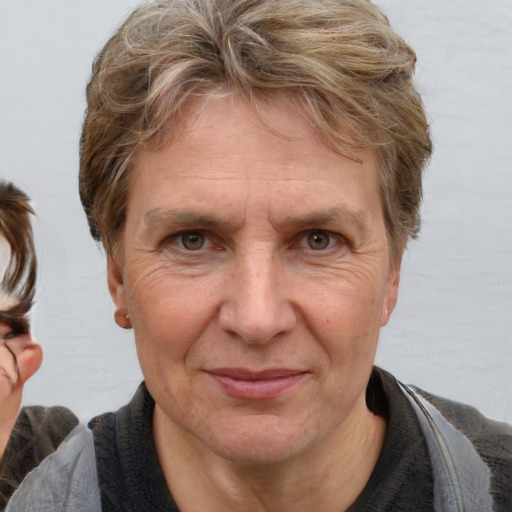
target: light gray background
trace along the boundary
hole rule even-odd
[[[391,322],[383,331],[377,361],[401,379],[447,397],[473,404],[491,417],[512,422],[512,338],[510,332],[512,312],[512,53],[512,3],[508,0],[495,0],[486,4],[478,0],[381,0],[378,4],[384,9],[396,30],[415,48],[418,58],[417,82],[429,113],[435,146],[435,154],[427,172],[422,235],[420,241],[412,243],[404,262],[399,303]],[[104,255],[90,239],[77,194],[77,146],[84,105],[84,89],[93,57],[114,29],[138,2],[129,0],[0,0],[0,177],[12,180],[32,196],[39,218],[35,225],[40,262],[39,286],[33,320],[35,332],[44,347],[45,359],[41,370],[26,384],[25,403],[60,404],[73,408],[82,419],[123,405],[131,396],[141,378],[131,333],[120,330],[113,322],[113,311],[106,285]]]

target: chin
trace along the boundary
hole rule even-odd
[[[238,464],[251,465],[273,464],[286,461],[307,450],[315,443],[316,437],[303,426],[299,425],[287,425],[281,420],[274,417],[252,417],[248,422],[247,418],[234,421],[230,426],[225,428],[220,432],[209,431],[208,439],[203,442],[214,453],[224,459]]]

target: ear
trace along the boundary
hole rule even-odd
[[[24,343],[22,351],[17,357],[17,362],[20,379],[22,385],[33,375],[35,374],[42,364],[43,354],[41,346],[35,340],[31,339],[28,343]]]
[[[390,262],[390,270],[389,268],[386,284],[386,289],[384,297],[381,318],[381,327],[385,326],[388,322],[391,315],[395,307],[397,301],[400,277],[401,263],[402,262],[403,250],[399,250],[395,257],[394,261]]]
[[[116,310],[114,317],[117,324],[121,327],[126,329],[131,327],[131,323],[128,314],[124,283],[122,273],[117,263],[110,257],[108,257],[107,264],[107,275],[109,292],[114,303]]]

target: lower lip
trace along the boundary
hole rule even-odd
[[[280,396],[300,382],[305,376],[305,374],[296,374],[287,376],[264,379],[246,380],[238,379],[223,375],[210,374],[217,383],[223,388],[225,392],[234,397],[249,400],[261,400],[275,398]]]

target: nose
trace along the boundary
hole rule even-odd
[[[222,329],[247,343],[254,344],[264,344],[292,330],[297,321],[296,314],[292,302],[287,298],[284,271],[280,262],[275,259],[272,254],[248,253],[234,263],[232,272],[225,284],[224,299],[221,306],[219,322]]]

